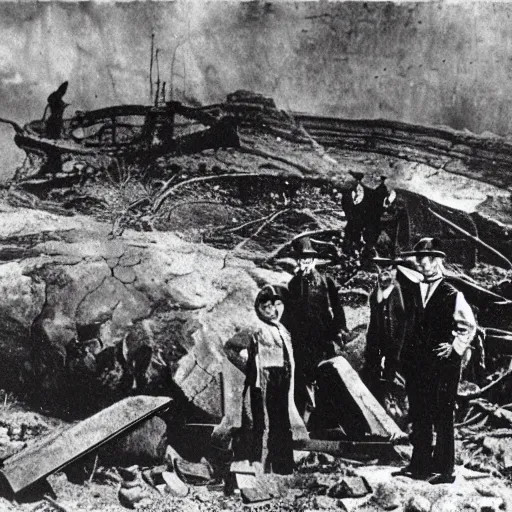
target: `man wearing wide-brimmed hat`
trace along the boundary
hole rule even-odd
[[[306,422],[314,406],[314,391],[317,368],[319,363],[336,355],[336,346],[342,345],[343,336],[347,331],[345,314],[333,279],[320,273],[315,267],[320,254],[313,248],[309,237],[303,237],[296,240],[293,245],[293,256],[297,261],[297,266],[294,277],[290,281],[288,285],[290,300],[290,314],[287,326],[290,330],[296,363],[296,403],[300,413]]]
[[[446,255],[442,250],[440,241],[435,238],[423,238],[415,246],[413,251],[402,253],[404,257],[415,258],[417,268],[423,276],[423,281],[412,287],[413,305],[406,304],[406,315],[411,324],[408,329],[401,354],[402,365],[406,382],[406,389],[411,410],[412,434],[413,453],[409,466],[394,474],[428,480],[431,484],[450,483],[454,481],[454,412],[462,358],[467,350],[476,330],[475,318],[464,296],[445,279],[443,273],[443,260]],[[433,449],[433,430],[436,435]]]

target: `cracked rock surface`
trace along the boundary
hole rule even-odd
[[[231,258],[224,260],[225,253],[204,245],[185,242],[175,234],[162,232],[140,233],[126,230],[121,238],[109,238],[110,227],[81,216],[64,217],[36,210],[5,207],[0,228],[1,246],[14,246],[24,250],[1,252],[3,261],[0,267],[0,289],[4,298],[0,305],[0,321],[3,327],[0,386],[10,388],[27,384],[49,400],[73,401],[73,389],[80,393],[80,400],[94,409],[129,393],[174,389],[208,417],[221,418],[220,373],[227,360],[222,347],[232,339],[248,339],[256,320],[253,310],[253,301],[259,285],[265,282],[286,282],[288,276],[259,269],[252,263]],[[68,404],[68,412],[73,415],[73,404]]]

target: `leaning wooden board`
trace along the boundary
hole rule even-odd
[[[118,436],[138,423],[154,415],[169,406],[173,400],[167,397],[135,396],[120,401],[84,420],[61,431],[53,433],[6,460],[0,473],[15,494],[57,471]]]

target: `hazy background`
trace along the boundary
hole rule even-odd
[[[174,98],[205,103],[222,101],[228,93],[242,87],[273,96],[281,108],[352,118],[385,118],[425,124],[442,124],[475,132],[490,131],[503,135],[512,132],[512,4],[505,2],[466,2],[304,2],[286,3],[180,2],[104,3],[78,2],[20,3],[0,2],[0,115],[22,123],[42,116],[47,97],[62,81],[69,80],[69,116],[77,109],[91,109],[118,103],[149,103],[149,65],[151,34],[155,33],[155,45],[160,49],[160,71],[169,91],[171,61],[176,46]],[[20,156],[12,141],[12,129],[0,126],[0,178],[10,176]]]

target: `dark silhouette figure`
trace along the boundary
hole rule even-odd
[[[372,248],[376,245],[382,230],[382,216],[393,200],[394,198],[385,183],[386,177],[381,175],[381,182],[376,189],[370,191],[368,195],[368,201],[365,213],[363,236],[368,248]]]
[[[356,179],[356,183],[347,190],[342,193],[342,205],[347,221],[345,232],[344,246],[347,251],[351,252],[360,248],[362,235],[365,224],[365,218],[367,203],[367,196],[370,189],[362,184],[363,173],[351,172],[351,175]]]
[[[68,86],[68,81],[66,81],[60,85],[58,89],[50,94],[47,99],[48,107],[50,110],[50,114],[46,123],[46,137],[52,139],[56,139],[60,138],[62,130],[64,110],[69,105],[63,101],[63,96],[66,94]]]

